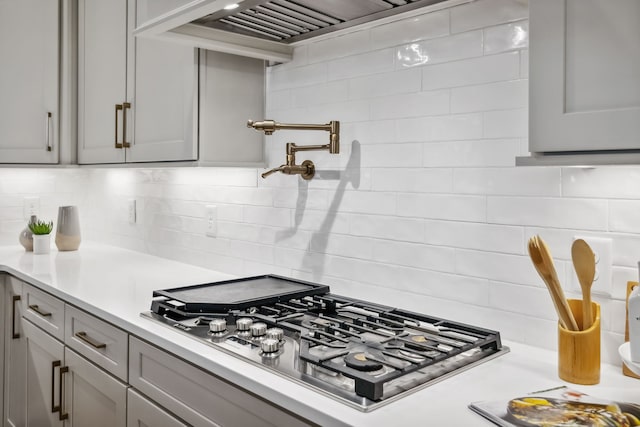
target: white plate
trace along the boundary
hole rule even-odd
[[[640,375],[640,363],[636,363],[631,361],[630,350],[630,343],[626,342],[619,347],[619,353],[622,359],[629,369],[636,375]]]

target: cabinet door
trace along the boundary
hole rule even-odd
[[[124,110],[115,108],[126,100],[127,67],[127,0],[80,0],[78,14],[78,157],[80,164],[101,163],[123,163],[125,158],[125,150],[116,148],[116,142],[121,144],[123,140]]]
[[[26,342],[21,319],[22,310],[20,302],[22,291],[22,282],[9,276],[6,280],[6,287],[3,291],[4,295],[3,314],[5,321],[3,333],[5,337],[4,360],[4,381],[3,385],[4,395],[4,425],[14,427],[24,426],[26,414]]]
[[[640,3],[636,0],[618,0],[614,2],[605,2],[598,0],[537,0],[530,2],[530,152],[544,152],[640,149],[640,22]]]
[[[60,2],[56,0],[0,0],[0,56],[2,62],[0,68],[0,159],[1,163],[57,163],[59,155],[58,135],[59,129],[59,47],[60,34],[59,21]]]
[[[65,384],[65,395],[62,407],[62,411],[69,414],[66,426],[82,427],[86,426],[97,427],[126,427],[126,411],[127,385],[103,371],[67,347],[65,353],[65,363],[69,370],[64,378]]]
[[[131,388],[128,390],[127,411],[127,427],[187,427],[188,425],[174,417],[159,406],[144,397]]]
[[[178,44],[155,39],[137,38],[133,41],[135,52],[135,67],[133,71],[133,81],[128,86],[128,101],[132,106],[128,119],[134,127],[127,130],[133,132],[127,137],[132,146],[126,150],[126,162],[180,161],[197,160],[198,155],[197,144],[197,113],[197,78],[198,66],[196,49]]]
[[[63,344],[27,320],[23,318],[23,327],[26,343],[26,402],[27,408],[25,425],[33,427],[54,426],[62,426],[61,416],[56,407],[60,405],[60,392],[61,368],[64,364],[64,348]]]

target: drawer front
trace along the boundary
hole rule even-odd
[[[64,311],[65,305],[63,301],[36,288],[25,283],[23,287],[22,302],[23,316],[42,329],[61,341],[64,341]]]
[[[280,427],[309,425],[302,420],[241,389],[236,387],[157,348],[134,337],[130,337],[130,365],[129,383],[135,388],[192,425],[203,426],[241,426],[245,427],[258,426],[276,426]]]
[[[128,391],[127,404],[127,427],[142,427],[146,426],[161,427],[190,427],[176,418],[157,405],[130,388]]]
[[[94,363],[123,381],[127,382],[128,336],[126,332],[87,313],[67,304],[66,308],[65,331],[64,343]]]

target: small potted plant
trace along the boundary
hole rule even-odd
[[[47,222],[41,220],[37,220],[36,222],[29,223],[29,228],[33,234],[33,250],[34,254],[46,254],[50,252],[50,234],[53,228],[53,221]]]

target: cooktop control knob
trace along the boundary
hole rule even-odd
[[[251,325],[250,329],[251,331],[251,335],[254,337],[260,337],[265,335],[267,329],[267,325],[265,323],[259,322]]]
[[[225,319],[214,319],[209,322],[209,331],[213,333],[220,333],[225,331],[227,327]]]
[[[248,331],[253,323],[252,319],[248,318],[239,318],[236,322],[236,329],[241,332]]]
[[[274,339],[278,341],[282,340],[284,336],[284,331],[280,328],[271,328],[266,331],[266,338]]]
[[[270,338],[265,338],[260,344],[261,349],[263,353],[273,353],[277,352],[279,348],[279,344],[278,340]]]

